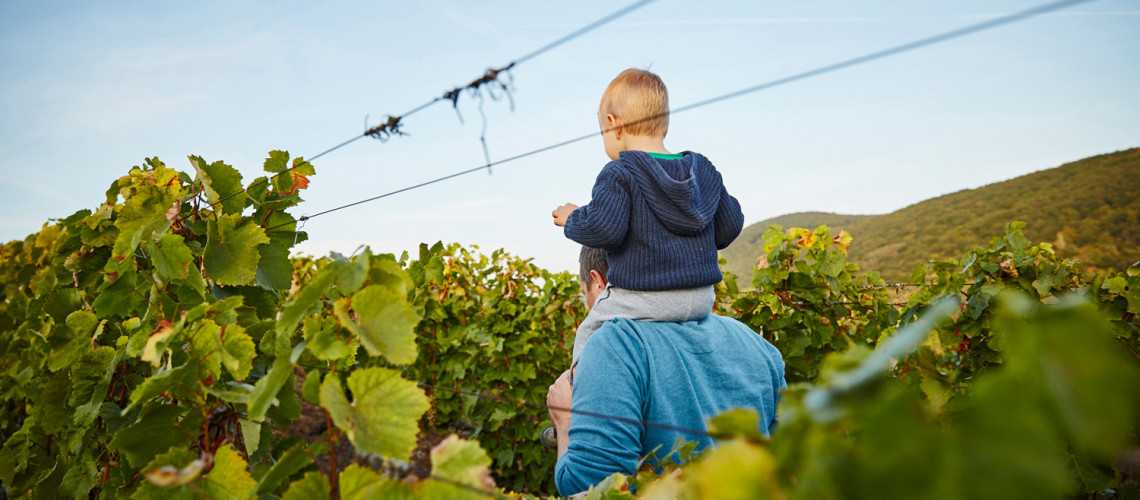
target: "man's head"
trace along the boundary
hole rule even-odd
[[[607,154],[611,159],[616,159],[622,148],[622,137],[626,135],[654,137],[663,139],[668,132],[669,116],[668,92],[663,82],[656,74],[648,71],[630,68],[620,73],[609,85],[603,94],[599,108],[598,116]]]
[[[587,307],[592,307],[598,295],[605,289],[607,282],[605,277],[608,270],[608,265],[604,249],[591,248],[583,246],[580,252],[580,285],[586,301]]]

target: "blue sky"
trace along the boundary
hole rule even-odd
[[[97,206],[110,183],[146,157],[157,156],[174,168],[190,170],[186,155],[226,161],[252,180],[272,148],[309,157],[362,132],[367,114],[372,125],[416,106],[617,9],[623,2],[239,2],[54,2],[6,0],[0,12],[0,241],[23,238],[50,218]],[[813,210],[865,214],[888,213],[928,198],[996,182],[1093,155],[1140,145],[1140,1],[1102,0],[913,52],[674,115],[666,147],[702,152],[717,164],[730,191],[741,201],[748,223],[791,212]],[[506,100],[486,100],[487,142],[493,161],[595,131],[597,100],[608,81],[625,67],[647,67],[664,77],[675,107],[1037,5],[1033,1],[891,2],[658,2],[523,64],[512,71],[514,111]],[[578,249],[550,221],[550,210],[565,202],[584,204],[605,158],[600,137],[436,185],[315,218],[304,226],[311,239],[298,248],[310,254],[351,253],[360,245],[394,253],[439,240],[505,249],[552,269],[573,269]],[[440,103],[405,120],[406,137],[361,140],[315,161],[317,172],[296,215],[309,214],[482,164],[478,100],[466,94],[458,101],[464,124],[448,103]]]

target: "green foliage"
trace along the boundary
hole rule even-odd
[[[908,338],[909,342],[883,344],[878,351],[862,350],[861,361],[825,364],[817,384],[793,384],[779,407],[780,425],[770,442],[738,439],[724,443],[686,467],[683,476],[668,474],[650,482],[639,476],[638,498],[923,498],[946,499],[1001,498],[1065,498],[1078,493],[1100,491],[1114,484],[1112,471],[1101,466],[1116,457],[1130,442],[1136,423],[1140,421],[1140,367],[1113,340],[1113,327],[1087,298],[1074,295],[1048,305],[1019,292],[1005,291],[995,299],[993,336],[1005,339],[1004,367],[980,375],[968,399],[960,401],[950,415],[933,411],[920,389],[889,376],[882,360],[893,356],[892,349],[910,349],[932,334],[931,327],[954,308],[930,308],[922,313],[922,320],[900,330],[896,338]],[[592,490],[588,498],[630,498],[620,474]],[[847,395],[819,399],[818,394]]]
[[[797,228],[785,230],[773,225],[765,235],[764,253],[759,259],[752,280],[753,290],[741,292],[732,277],[720,285],[720,293],[727,303],[721,311],[747,324],[779,348],[785,359],[788,383],[811,380],[817,377],[825,353],[845,350],[854,345],[872,345],[881,336],[889,334],[898,321],[898,311],[891,303],[891,297],[879,286],[884,282],[874,273],[859,275],[858,267],[847,261],[846,253],[852,237],[843,232],[832,237],[824,225],[813,231]]]
[[[354,371],[348,378],[348,385],[354,399],[350,404],[336,376],[327,376],[320,388],[320,404],[328,410],[333,421],[360,450],[407,461],[415,445],[418,430],[417,421],[428,408],[427,398],[414,382],[401,379],[398,372],[383,368],[368,368]]]
[[[456,245],[422,245],[417,259],[373,254],[366,248],[354,255],[288,259],[289,247],[305,238],[289,214],[314,171],[309,163],[274,150],[263,166],[269,174],[245,185],[234,167],[191,156],[193,177],[151,158],[111,184],[106,203],[45,225],[37,234],[0,246],[0,480],[12,497],[29,498],[482,498],[500,485],[531,494],[553,493],[553,456],[536,443],[549,420],[545,409],[495,399],[544,401],[547,387],[568,365],[574,330],[585,313],[574,276],[546,271],[500,250],[487,255]],[[749,291],[741,291],[731,275],[718,289],[721,313],[737,317],[769,338],[785,353],[793,386],[783,397],[780,428],[770,442],[755,432],[757,416],[741,410],[709,422],[724,444],[688,466],[694,446],[680,441],[661,453],[660,471],[612,477],[589,493],[589,498],[761,497],[1044,497],[1105,490],[1120,481],[1111,459],[1134,440],[1138,420],[1140,266],[1086,279],[1073,260],[1060,259],[1049,244],[1033,245],[1016,222],[990,244],[953,261],[934,262],[914,274],[928,284],[904,297],[847,260],[850,235],[771,227]],[[320,472],[316,460],[346,439],[362,453],[412,460],[418,437],[453,434],[431,450],[431,478],[402,482],[354,463],[333,476]],[[312,442],[283,434],[302,414],[302,399],[333,424]],[[957,295],[961,305],[944,324],[930,327],[940,295]]]
[[[585,315],[584,305],[576,297],[580,291],[576,278],[567,273],[552,274],[527,261],[498,250],[484,256],[461,246],[436,244],[420,246],[419,258],[407,262],[413,305],[424,317],[415,330],[420,359],[404,369],[407,377],[435,386],[534,402],[544,402],[548,386],[569,366],[569,354],[577,324]],[[556,457],[536,443],[543,427],[551,425],[546,409],[515,405],[439,390],[432,390],[431,424],[446,431],[471,432],[494,461],[492,471],[498,482],[518,492],[554,492],[552,468]]]
[[[1013,220],[1027,221],[1026,234],[1032,241],[1050,242],[1060,257],[1081,261],[1088,271],[1107,272],[1124,270],[1140,259],[1140,232],[1135,230],[1140,213],[1140,149],[1131,149],[1095,156],[1002,182],[949,194],[917,203],[885,215],[860,216],[813,212],[785,215],[748,226],[724,253],[730,272],[740,276],[748,276],[765,240],[762,236],[770,225],[801,227],[829,226],[834,229],[843,229],[859,238],[851,250],[851,260],[864,269],[878,270],[888,281],[905,281],[913,268],[930,260],[953,259],[1001,231],[1004,225]]]
[[[287,180],[255,181],[242,192],[241,177],[231,166],[191,156],[193,178],[151,158],[112,184],[106,203],[93,212],[85,210],[43,228],[39,233],[0,248],[0,411],[0,481],[15,497],[226,498],[281,494],[315,467],[312,456],[329,450],[326,444],[309,445],[263,438],[300,416],[300,396],[292,389],[295,368],[322,362],[331,371],[315,398],[359,448],[400,458],[408,457],[428,402],[420,389],[393,370],[378,367],[389,360],[407,363],[417,358],[412,331],[419,319],[408,300],[410,277],[388,256],[374,256],[368,251],[349,260],[336,255],[320,276],[294,289],[288,248],[304,234],[294,234],[286,210],[297,204],[313,168],[301,160],[292,171],[277,167],[289,155],[273,151],[266,170],[281,172]],[[367,358],[356,368],[358,345],[368,346]],[[349,403],[339,381],[346,373],[353,404]],[[340,440],[338,428],[329,430],[327,440]],[[302,336],[297,328],[304,322],[311,325]],[[337,319],[354,324],[343,330]],[[305,348],[311,338],[317,353]]]

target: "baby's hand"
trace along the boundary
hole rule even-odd
[[[573,211],[579,208],[577,205],[567,203],[555,209],[552,213],[554,220],[554,224],[557,226],[564,226],[567,218]]]

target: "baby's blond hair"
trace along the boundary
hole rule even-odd
[[[625,134],[663,137],[667,134],[669,121],[668,93],[665,85],[659,76],[649,71],[630,68],[620,73],[608,86],[603,94],[599,108],[599,116],[611,114],[622,120]]]

